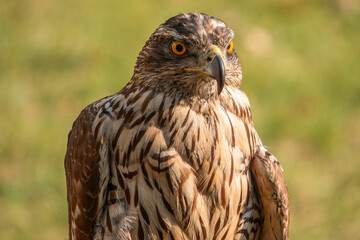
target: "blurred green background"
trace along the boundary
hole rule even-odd
[[[235,32],[235,46],[243,67],[243,89],[249,97],[252,105],[254,123],[263,141],[282,163],[287,181],[291,200],[291,225],[290,234],[292,239],[360,239],[360,17],[360,3],[356,0],[300,0],[216,1],[204,0],[195,2],[190,0],[148,1],[42,0],[0,0],[0,219],[0,239],[67,239],[67,205],[63,162],[67,141],[67,135],[76,117],[87,104],[121,89],[131,77],[136,58],[144,43],[157,26],[173,15],[182,12],[203,12],[223,19]]]

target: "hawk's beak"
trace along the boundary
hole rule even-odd
[[[218,91],[219,96],[225,84],[225,65],[223,55],[220,49],[216,46],[212,46],[209,51],[207,58],[209,61],[208,65],[204,67],[204,70],[207,75],[217,81]]]

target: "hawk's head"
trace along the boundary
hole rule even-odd
[[[241,69],[238,58],[233,47],[233,31],[225,25],[223,21],[207,15],[199,13],[190,13],[186,14],[181,14],[171,18],[157,28],[157,29],[151,36],[140,53],[135,68],[135,75],[137,80],[145,81],[150,86],[154,86],[159,91],[182,91],[182,94],[197,95],[207,97],[216,96],[221,93],[224,85],[232,85],[240,88],[241,80]]]

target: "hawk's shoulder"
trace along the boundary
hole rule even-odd
[[[101,207],[105,201],[104,190],[108,183],[109,159],[100,155],[100,151],[104,146],[102,139],[98,139],[94,122],[99,114],[103,106],[106,102],[108,98],[104,98],[89,105],[82,111],[74,122],[71,130],[68,136],[68,140],[67,149],[65,157],[65,168],[67,183],[67,191],[69,222],[69,228],[70,239],[89,239],[95,234],[94,225],[101,214]]]
[[[283,173],[283,169],[277,159],[262,146],[257,149],[257,151],[250,165],[250,169],[255,183],[255,187],[260,201],[262,222],[261,239],[289,239],[289,232],[290,210],[287,187]]]

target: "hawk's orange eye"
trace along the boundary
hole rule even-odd
[[[233,49],[233,40],[231,40],[231,41],[227,48],[227,53],[231,53]]]
[[[174,43],[173,41],[172,47],[172,51],[177,55],[183,55],[185,53],[186,49],[186,48],[183,43],[179,42],[180,41],[175,41]]]

